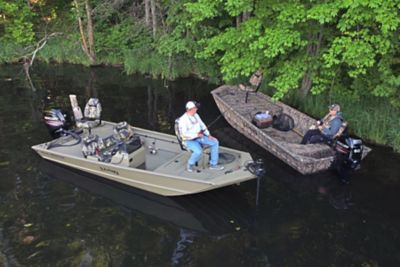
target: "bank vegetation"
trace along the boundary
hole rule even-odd
[[[105,65],[122,66],[126,74],[143,73],[166,79],[174,79],[191,75],[207,79],[215,83],[236,83],[244,81],[258,68],[264,71],[262,90],[316,117],[322,116],[326,111],[327,103],[338,102],[343,108],[344,114],[349,121],[352,132],[368,141],[391,146],[400,151],[400,111],[400,52],[399,44],[400,0],[351,0],[310,1],[300,0],[286,1],[264,0],[51,0],[0,0],[0,63],[17,62],[29,67],[33,59],[49,62],[83,64],[89,66]],[[47,41],[38,51],[41,40]]]

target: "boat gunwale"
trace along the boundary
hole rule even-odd
[[[85,162],[85,161],[105,166],[110,167],[110,166],[119,169],[125,170],[129,172],[135,172],[154,175],[156,172],[148,170],[144,170],[142,169],[129,167],[116,165],[109,163],[98,161],[93,161],[85,158],[67,154],[67,155],[53,150],[49,150],[44,148],[39,147],[47,143],[45,143],[41,144],[35,145],[31,147],[33,150],[38,151],[44,152],[55,155],[57,156],[70,158]],[[211,185],[215,185],[216,184],[209,181],[199,180],[188,178],[181,176],[176,176],[168,174],[160,173],[157,174],[159,175],[168,178],[176,179],[180,180],[184,180],[193,182],[194,181],[200,183]],[[57,160],[51,159],[52,161],[56,161]],[[60,160],[60,164],[64,164],[61,162]]]

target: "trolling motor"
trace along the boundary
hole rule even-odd
[[[252,161],[248,163],[245,165],[246,169],[250,171],[253,174],[257,176],[257,183],[256,202],[256,206],[258,206],[259,200],[260,185],[261,177],[263,177],[266,173],[264,162],[262,159],[257,159],[256,161]]]
[[[247,170],[251,171],[250,172],[258,177],[261,177],[265,175],[266,171],[264,163],[262,159],[256,159],[258,160],[247,163],[247,165],[245,166]]]
[[[363,144],[361,139],[352,138],[347,136],[346,138],[338,140],[334,146],[334,149],[336,153],[335,157],[334,166],[335,170],[337,171],[340,176],[342,182],[347,184],[349,181],[349,172],[360,169],[363,151]]]
[[[62,136],[65,135],[65,131],[70,129],[73,123],[72,124],[72,119],[70,115],[66,112],[64,112],[60,109],[54,109],[56,108],[44,111],[43,118],[45,124],[50,134],[53,138],[57,138]]]

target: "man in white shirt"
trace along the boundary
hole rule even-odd
[[[189,158],[187,166],[187,171],[193,172],[193,167],[195,163],[199,161],[202,155],[203,151],[203,146],[209,146],[211,154],[209,165],[210,163],[210,169],[215,170],[223,170],[224,166],[218,165],[218,160],[219,156],[218,152],[219,148],[219,143],[217,139],[211,135],[206,126],[197,113],[198,107],[194,101],[190,101],[186,103],[186,111],[179,119],[179,130],[184,144],[188,149],[192,151],[191,157]]]

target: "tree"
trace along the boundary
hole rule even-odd
[[[398,86],[399,78],[394,73],[394,63],[398,61],[399,48],[397,44],[400,20],[399,11],[399,0],[393,1],[378,0],[372,1],[357,0],[351,1],[334,0],[330,1],[308,1],[300,0],[280,2],[272,0],[228,0],[224,1],[200,0],[185,4],[186,10],[191,16],[186,26],[192,31],[203,35],[197,36],[200,48],[195,55],[199,58],[217,58],[224,79],[228,81],[240,76],[247,76],[260,67],[269,74],[269,86],[275,88],[275,98],[281,98],[292,90],[298,90],[305,96],[311,93],[316,94],[335,88],[351,88],[358,91],[357,85],[362,81],[368,80],[371,72],[378,72],[378,82],[371,87],[371,94],[378,96],[394,97],[399,95]],[[247,13],[252,15],[238,24],[237,16]],[[197,31],[207,27],[212,30],[206,32]],[[381,83],[389,77],[391,82]]]
[[[26,1],[22,0],[0,0],[0,39],[7,40],[11,40],[16,43],[24,45],[28,44],[35,39],[34,26],[32,20],[35,15],[31,8]]]
[[[79,28],[80,33],[81,37],[82,48],[85,53],[89,58],[91,62],[91,64],[95,64],[96,62],[95,42],[94,37],[94,33],[92,13],[92,8],[89,0],[84,0],[86,15],[87,24],[86,29],[86,34],[84,28],[82,16],[81,15],[80,4],[78,0],[74,0],[75,9],[76,11]]]

